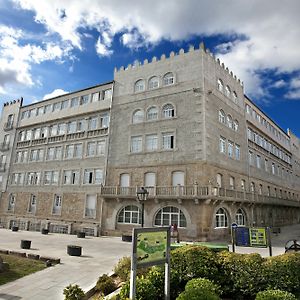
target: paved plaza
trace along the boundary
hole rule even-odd
[[[131,249],[131,243],[122,242],[120,237],[87,237],[81,240],[74,235],[55,234],[43,235],[38,232],[33,232],[23,231],[13,232],[10,230],[0,229],[0,249],[4,249],[37,254],[43,256],[56,257],[61,259],[61,264],[57,265],[7,284],[0,286],[0,300],[17,300],[21,299],[40,300],[58,300],[63,299],[62,291],[69,283],[77,284],[86,291],[92,288],[101,274],[111,272],[114,265],[121,257],[130,255]],[[293,239],[300,240],[300,224],[281,228],[281,233],[277,235],[272,234],[273,255],[283,254],[285,250],[284,247],[286,242]],[[254,248],[236,247],[236,252],[241,253],[248,253],[257,252],[266,258],[269,254],[268,249],[262,248]],[[83,247],[82,256],[76,257],[67,255],[67,245],[71,244],[78,245]],[[20,249],[20,241],[23,239],[32,241],[31,250],[26,250]]]

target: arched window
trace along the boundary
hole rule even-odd
[[[140,123],[144,121],[144,113],[143,111],[139,109],[140,110],[136,110],[133,114],[132,119],[132,123]]]
[[[136,92],[140,92],[145,90],[145,84],[144,80],[141,79],[141,80],[136,81],[134,88],[135,93]]]
[[[218,79],[217,86],[219,91],[223,92],[223,87],[224,87],[223,83],[221,79]]]
[[[231,190],[232,188],[232,191],[235,187],[235,178],[231,176],[229,178],[229,186]]]
[[[163,118],[171,118],[175,116],[175,112],[174,108],[172,104],[167,104],[163,106],[162,111]]]
[[[159,81],[158,77],[154,76],[150,78],[148,84],[148,88],[150,89],[154,89],[159,87]]]
[[[219,113],[219,122],[224,123],[226,122],[225,115],[224,111],[222,110],[220,110]]]
[[[173,224],[177,224],[178,227],[186,227],[187,225],[186,218],[182,211],[181,210],[177,208],[172,206],[168,206],[163,208],[159,210],[155,217],[155,225],[158,226],[170,226]]]
[[[236,92],[234,91],[232,94],[232,98],[234,102],[234,103],[238,104],[238,100]]]
[[[255,184],[256,183],[252,182],[250,184],[250,190],[253,194],[255,191]]]
[[[237,120],[234,120],[233,125],[233,127],[234,131],[238,131],[239,124]]]
[[[238,226],[245,226],[246,223],[245,222],[246,218],[245,213],[241,208],[239,208],[236,213],[235,217],[235,221]]]
[[[121,209],[117,217],[118,223],[133,224],[141,224],[141,210],[135,205],[128,205]]]
[[[221,208],[220,207],[217,211],[215,216],[216,228],[223,228],[228,227],[228,220],[227,215],[225,209]]]
[[[222,176],[223,178],[222,174],[218,173],[216,177],[217,185],[218,187],[222,187]]]
[[[156,120],[158,117],[158,111],[157,107],[151,106],[153,107],[150,107],[147,111],[147,120]]]
[[[166,86],[174,84],[175,80],[174,81],[174,76],[172,72],[168,72],[170,73],[165,74],[163,78],[163,82],[164,86]]]
[[[231,93],[230,87],[227,85],[225,89],[225,93],[227,97],[230,97]]]
[[[233,127],[233,121],[231,116],[229,115],[227,115],[227,123],[228,127],[232,129]]]

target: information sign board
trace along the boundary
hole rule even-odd
[[[242,246],[249,247],[250,245],[249,228],[247,227],[237,227],[235,230],[235,240],[236,246]]]
[[[256,247],[267,247],[267,241],[266,228],[250,228],[249,230],[250,244],[251,246]]]

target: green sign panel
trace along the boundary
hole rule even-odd
[[[134,229],[134,249],[136,260],[137,267],[154,265],[161,264],[165,263],[167,258],[167,253],[170,246],[169,238],[170,232],[168,228],[143,228],[139,229]]]
[[[264,228],[249,228],[250,245],[254,247],[267,247],[267,240],[266,229]]]

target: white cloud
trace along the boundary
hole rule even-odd
[[[44,95],[43,100],[49,99],[62,95],[69,93],[68,91],[64,91],[63,89],[56,89],[51,92],[51,93]]]
[[[300,23],[299,18],[300,4],[299,0],[291,0],[287,2],[279,0],[268,1],[254,0],[246,2],[238,0],[220,1],[216,0],[208,1],[188,0],[179,2],[171,0],[160,1],[156,0],[146,1],[132,0],[128,1],[108,0],[97,1],[89,0],[55,0],[47,1],[25,0],[13,0],[20,8],[33,11],[37,22],[45,25],[49,32],[59,34],[62,40],[70,42],[75,47],[83,49],[82,40],[89,29],[96,29],[100,36],[95,44],[97,53],[101,56],[111,55],[111,39],[117,34],[121,34],[121,40],[125,46],[135,49],[143,45],[155,44],[163,39],[172,41],[185,40],[194,35],[210,36],[220,34],[228,36],[228,41],[215,49],[225,63],[245,84],[246,91],[254,95],[261,96],[267,95],[268,91],[262,88],[262,76],[256,71],[271,70],[279,74],[283,72],[288,73],[300,69]]]
[[[295,89],[299,88],[300,90],[300,78],[293,78],[291,81],[291,85],[290,83],[291,88],[295,88]]]
[[[279,80],[275,82],[271,85],[271,87],[276,88],[281,88],[286,86],[288,84],[282,79],[280,80]]]

